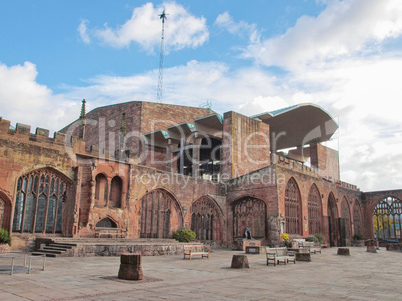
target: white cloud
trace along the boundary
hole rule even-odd
[[[78,27],[78,31],[81,38],[84,43],[89,44],[90,44],[90,38],[87,32],[87,24],[89,23],[88,20],[82,20],[79,26]]]
[[[41,85],[36,82],[37,73],[36,66],[30,62],[26,62],[22,65],[8,66],[0,62],[0,104],[1,110],[0,115],[5,119],[10,120],[11,124],[21,123],[31,125],[31,131],[34,132],[36,127],[48,128],[53,131],[61,129],[64,125],[73,120],[73,116],[79,116],[79,103],[68,100],[61,95],[55,95],[45,85]]]
[[[205,18],[201,17],[198,18],[192,15],[182,6],[174,2],[168,2],[156,7],[150,2],[142,6],[134,9],[131,18],[123,24],[113,28],[106,24],[103,29],[93,29],[89,31],[91,35],[99,39],[107,45],[118,48],[127,47],[132,43],[137,43],[145,50],[149,52],[153,52],[155,47],[160,46],[161,36],[161,21],[159,16],[164,9],[167,15],[167,19],[165,22],[165,39],[164,41],[167,51],[172,49],[177,50],[188,47],[193,48],[201,46],[208,40],[209,36]],[[86,29],[85,23],[81,23],[80,28]],[[84,34],[83,38],[84,42],[86,37]]]
[[[233,35],[246,36],[248,37],[251,43],[259,42],[260,34],[257,29],[256,24],[250,24],[244,21],[241,21],[236,23],[233,19],[228,12],[224,12],[217,17],[215,24],[216,25],[223,28]]]
[[[259,42],[250,45],[243,55],[247,57],[254,57],[258,63],[269,66],[274,65],[281,66],[289,69],[293,69],[299,66],[314,62],[347,56],[351,55],[357,52],[364,52],[377,50],[379,43],[388,38],[401,36],[402,30],[402,1],[398,0],[332,0],[317,17],[301,16],[293,28],[289,28],[285,34]]]

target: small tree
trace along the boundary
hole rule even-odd
[[[174,239],[179,241],[180,242],[189,242],[193,241],[196,237],[196,233],[189,229],[182,227],[183,228],[179,228],[178,230],[173,232],[173,237]]]
[[[7,244],[11,246],[12,239],[11,236],[10,236],[8,231],[2,228],[0,228],[0,244]]]

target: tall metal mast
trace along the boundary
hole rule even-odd
[[[165,10],[163,10],[162,14],[159,14],[159,16],[162,21],[162,36],[161,41],[160,58],[159,71],[158,82],[157,97],[157,101],[158,103],[162,103],[162,95],[163,75],[163,59],[164,53],[163,55],[164,47],[164,26],[167,14],[166,15]]]

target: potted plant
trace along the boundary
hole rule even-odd
[[[291,248],[292,246],[292,245],[289,239],[289,235],[286,233],[282,233],[280,236],[282,240],[283,238],[284,242],[284,243],[287,248]]]

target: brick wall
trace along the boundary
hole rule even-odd
[[[320,144],[310,144],[310,150],[311,166],[319,169],[319,175],[323,177],[337,181],[340,179],[339,172],[339,155],[338,151],[331,149]]]
[[[90,145],[98,146],[101,156],[104,149],[113,151],[119,148],[120,142],[120,130],[122,123],[123,113],[126,113],[126,133],[123,148],[131,150],[136,154],[140,155],[144,143],[142,135],[149,132],[159,130],[166,130],[167,127],[184,122],[192,123],[195,118],[201,117],[210,114],[209,109],[155,103],[141,102],[134,101],[125,103],[96,108],[87,114],[86,122],[85,139],[88,149]],[[78,136],[83,123],[79,120],[62,129],[61,132],[68,133],[68,136]]]
[[[243,115],[233,112],[228,112],[224,114],[222,152],[222,172],[225,178],[235,178],[265,167],[270,164],[270,153],[269,130],[269,125]]]

